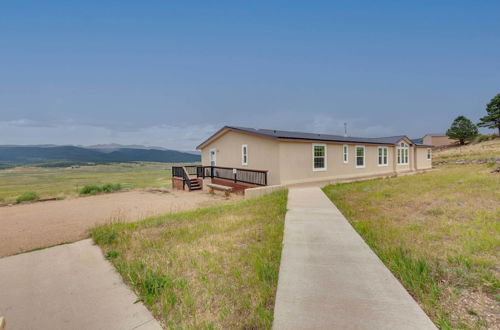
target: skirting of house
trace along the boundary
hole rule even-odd
[[[251,188],[260,187],[256,185],[239,182],[235,182],[231,180],[224,179],[218,178],[212,178],[211,181],[213,183],[231,187],[233,188],[232,192],[235,193],[239,193],[243,194]]]
[[[285,189],[289,187],[303,187],[312,186],[323,187],[332,184],[344,183],[351,182],[362,181],[379,178],[385,178],[401,176],[413,175],[418,173],[422,173],[434,170],[432,169],[424,169],[422,170],[413,171],[409,170],[407,171],[394,173],[394,172],[375,175],[369,175],[360,177],[328,178],[324,178],[312,181],[301,182],[297,182],[286,184],[252,188],[245,190],[245,199],[249,199],[256,198],[266,195],[278,190]]]

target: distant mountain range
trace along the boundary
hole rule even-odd
[[[60,166],[79,165],[91,163],[135,162],[138,161],[177,163],[200,162],[200,153],[171,150],[159,147],[149,147],[137,145],[131,146],[126,146],[115,144],[109,144],[107,145],[98,145],[86,147],[80,146],[29,145],[31,146],[7,145],[0,145],[0,164],[21,165],[34,164],[38,164],[42,166]]]

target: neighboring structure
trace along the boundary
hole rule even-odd
[[[292,184],[328,180],[361,178],[393,175],[432,168],[432,155],[431,146],[412,142],[407,136],[400,136],[373,138],[348,137],[333,135],[225,126],[197,147],[202,153],[202,166],[196,170],[197,177],[210,178],[220,184],[228,183],[236,186],[240,183],[248,186]]]
[[[446,134],[434,133],[432,134],[427,134],[422,138],[423,144],[428,145],[435,147],[438,147],[451,145],[456,143],[458,141],[449,138]]]

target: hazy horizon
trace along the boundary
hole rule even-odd
[[[456,116],[463,115],[475,122],[485,114],[485,106],[500,89],[500,22],[497,18],[500,7],[499,1],[446,1],[392,2],[258,1],[247,3],[224,1],[212,2],[113,2],[17,1],[0,4],[0,144],[28,144],[89,145],[114,143],[146,145],[178,150],[191,150],[224,125],[324,133],[342,135],[347,121],[349,135],[365,137],[400,135],[418,138],[427,133],[444,133]]]

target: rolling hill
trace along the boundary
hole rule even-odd
[[[19,165],[36,164],[40,164],[48,166],[57,166],[58,164],[68,166],[73,164],[96,163],[128,162],[143,161],[157,162],[176,163],[200,162],[200,155],[172,150],[147,149],[125,148],[117,148],[110,152],[90,148],[71,146],[10,146],[0,146],[0,164]]]

